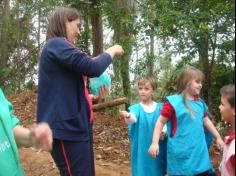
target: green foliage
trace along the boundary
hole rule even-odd
[[[33,75],[37,72],[36,67],[38,63],[38,59],[41,45],[43,40],[40,34],[45,34],[46,31],[44,27],[46,26],[47,18],[48,14],[53,7],[53,6],[61,4],[59,0],[54,2],[47,0],[42,1],[30,0],[26,0],[22,1],[11,1],[11,5],[9,9],[8,16],[5,16],[7,22],[0,26],[0,31],[6,31],[3,35],[7,36],[5,39],[0,37],[0,41],[4,42],[4,46],[7,50],[2,53],[0,49],[0,55],[6,57],[6,61],[2,66],[1,70],[5,73],[5,67],[7,67],[7,72],[1,79],[1,85],[4,86],[11,91],[14,90],[19,90],[24,88],[27,80],[32,79]],[[4,9],[4,4],[0,4],[0,7],[3,7],[0,11],[1,13]]]
[[[213,98],[212,102],[214,102],[213,105],[210,110],[211,110],[215,117],[218,122],[221,120],[220,111],[219,113],[220,97],[220,90],[224,85],[231,84],[235,84],[235,68],[225,64],[219,63],[217,64],[216,64],[213,70],[213,74],[214,76],[212,82],[212,87],[213,85],[212,92]]]
[[[166,39],[168,42],[164,43],[166,48],[170,48],[175,45],[174,50],[177,53],[181,53],[185,55],[192,56],[193,59],[198,57],[200,67],[206,76],[206,84],[204,90],[205,99],[208,101],[212,101],[212,95],[211,93],[213,88],[211,83],[215,76],[212,71],[216,63],[216,59],[220,58],[227,62],[231,60],[231,66],[234,61],[232,56],[234,56],[233,41],[235,40],[234,29],[235,22],[234,21],[234,2],[231,0],[226,1],[220,0],[204,1],[196,1],[192,0],[188,1],[182,0],[159,0],[155,2],[159,9],[156,13],[156,24],[159,24],[158,33],[161,37]],[[211,107],[212,102],[208,102]]]
[[[159,92],[158,96],[160,100],[164,100],[165,96],[171,95],[176,93],[176,87],[178,78],[181,73],[186,67],[190,66],[194,66],[194,63],[188,58],[190,57],[182,57],[182,59],[176,63],[175,67],[170,64],[172,63],[163,62],[162,64],[166,66],[167,67],[161,75],[160,80],[160,86],[158,92]]]
[[[196,53],[198,50],[198,41],[201,37],[208,36],[213,39],[215,35],[223,34],[227,33],[228,37],[233,38],[233,33],[232,29],[234,22],[234,6],[233,1],[216,0],[208,1],[194,1],[174,0],[176,1],[168,0],[157,0],[156,4],[159,10],[156,11],[156,21],[158,21],[159,27],[159,34],[163,37],[175,37],[176,47],[178,48],[178,52],[183,52],[183,53],[191,51]],[[169,47],[169,45],[166,46]]]
[[[33,86],[34,77],[37,73],[37,67],[39,54],[45,39],[48,14],[57,6],[70,6],[80,10],[82,17],[82,26],[81,35],[78,45],[83,51],[89,53],[92,47],[91,16],[97,8],[101,9],[104,22],[104,32],[110,30],[113,35],[108,43],[104,44],[108,46],[118,43],[124,47],[126,54],[123,58],[113,60],[114,75],[112,78],[112,86],[110,99],[114,99],[129,94],[131,102],[135,102],[139,101],[136,88],[137,78],[147,75],[151,66],[155,69],[153,74],[158,83],[158,89],[154,99],[161,99],[165,96],[175,92],[176,80],[179,74],[186,65],[192,65],[201,69],[207,76],[211,75],[211,88],[206,87],[211,91],[212,97],[210,110],[215,114],[218,120],[220,119],[218,110],[219,94],[219,90],[224,84],[235,83],[235,78],[234,74],[235,64],[235,25],[234,0],[213,0],[209,1],[201,0],[140,0],[136,1],[132,0],[102,0],[98,1],[98,5],[94,5],[93,0],[22,0],[18,5],[16,0],[12,0],[9,12],[9,16],[4,16],[5,8],[2,2],[0,2],[0,41],[5,41],[0,44],[0,80],[0,86],[11,92]],[[118,114],[120,107],[109,110],[109,112]],[[179,62],[175,63],[175,55],[182,56]],[[150,46],[153,38],[154,51],[152,51]],[[129,74],[131,74],[134,79],[130,81]]]
[[[6,79],[10,73],[11,72],[11,68],[9,66],[5,66],[5,67],[0,68],[0,83],[1,87],[5,87],[6,85],[5,86],[5,81],[3,80],[7,80]]]
[[[26,86],[26,89],[32,90],[35,85],[35,82],[32,80],[31,80],[27,82],[25,88]]]

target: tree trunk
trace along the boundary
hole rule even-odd
[[[211,65],[209,57],[209,48],[210,36],[206,33],[204,34],[200,34],[199,45],[197,45],[199,50],[199,55],[201,63],[203,67],[203,72],[205,75],[205,82],[203,86],[203,95],[209,107],[211,107],[212,103],[212,95],[211,91],[212,87],[212,72]],[[201,0],[200,3],[201,6],[200,9],[201,12],[204,13],[208,11],[208,0]],[[209,20],[206,16],[205,18],[202,18],[197,25],[199,26],[199,24],[209,24]]]
[[[0,49],[0,68],[6,66],[8,59],[8,50],[7,48],[9,40],[8,42],[8,36],[10,13],[10,1],[8,0],[2,0],[3,8],[2,22],[0,22]]]
[[[151,35],[150,38],[150,52],[148,60],[148,76],[153,76],[154,74],[154,56],[155,58],[154,51],[154,41],[155,41],[154,39],[154,35]]]
[[[16,61],[16,74],[17,72],[15,79],[16,77],[16,85],[18,90],[20,90],[21,78],[21,74],[22,74],[20,70],[21,70],[20,64],[18,63],[21,63],[21,53],[20,46],[21,48],[20,39],[20,0],[17,0],[16,5],[17,5],[17,9],[16,24],[16,42],[17,46],[16,44],[17,49],[16,58],[15,57]]]
[[[121,74],[123,86],[123,91],[125,96],[130,98],[131,94],[130,80],[129,71],[130,70],[129,65],[129,61],[131,57],[132,53],[132,51],[130,50],[126,50],[126,54],[123,57],[121,61],[121,66],[122,64],[121,70]]]
[[[84,30],[85,28],[84,34],[85,46],[86,50],[85,48],[86,54],[87,52],[90,56],[91,55],[91,51],[89,49],[90,43],[89,45],[90,41],[89,43],[90,37],[89,33],[90,34],[91,33],[90,29],[89,25],[90,27],[89,17],[86,15],[84,18],[84,23],[85,21],[84,26]]]
[[[96,56],[102,53],[103,51],[103,26],[101,13],[100,0],[92,0],[93,10],[92,9],[91,21],[92,25],[93,43],[93,55]]]
[[[41,18],[42,12],[40,7],[38,10],[38,25],[37,38],[38,48],[37,52],[37,56],[35,57],[39,58],[41,46],[41,39],[40,41],[41,37]]]
[[[120,58],[120,66],[122,82],[124,95],[129,98],[130,98],[131,94],[130,78],[129,71],[129,61],[131,57],[132,53],[132,28],[126,24],[117,22],[120,24],[116,25],[116,26],[114,30],[115,32],[115,41],[120,44],[123,45],[125,52],[125,54],[121,60]],[[116,0],[116,15],[121,19],[116,21],[122,21],[122,17],[125,20],[130,20],[130,24],[133,20],[132,11],[130,10],[132,3],[131,1],[123,0]],[[122,12],[121,10],[122,8]]]
[[[199,55],[200,61],[203,67],[203,72],[205,76],[205,81],[203,87],[203,96],[206,100],[208,105],[211,106],[212,101],[211,103],[212,98],[211,89],[212,88],[211,79],[212,78],[211,75],[212,74],[211,71],[209,61],[209,55],[208,51],[209,47],[209,38],[207,36],[200,38],[200,42]]]

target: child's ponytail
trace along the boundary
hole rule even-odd
[[[192,119],[194,119],[195,113],[195,112],[188,103],[187,100],[186,96],[184,95],[183,94],[184,101],[183,99],[184,103],[184,104],[189,111]]]

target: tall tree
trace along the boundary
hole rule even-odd
[[[156,4],[151,1],[144,1],[144,0],[139,2],[137,1],[139,8],[139,15],[138,13],[140,19],[138,23],[139,29],[140,27],[143,32],[143,34],[145,37],[143,41],[145,42],[146,50],[146,55],[147,75],[152,76],[154,76],[155,55],[155,36],[157,35],[157,31],[156,33],[158,26],[153,22],[155,22],[156,14]],[[142,1],[142,5],[141,3]]]
[[[93,41],[93,55],[96,56],[102,53],[103,51],[103,31],[102,14],[102,5],[100,0],[92,0],[91,20],[92,27]]]
[[[1,34],[1,42],[1,46],[0,54],[2,59],[1,62],[4,67],[0,66],[1,85],[7,87],[8,89],[15,90],[16,86],[19,89],[23,88],[28,81],[33,78],[36,73],[37,57],[38,59],[39,49],[37,45],[39,43],[40,37],[38,34],[41,30],[37,30],[37,23],[36,25],[35,20],[41,16],[37,13],[39,8],[41,8],[45,19],[48,16],[49,8],[52,8],[53,3],[48,1],[24,0],[11,0],[13,1],[4,0],[4,3],[2,0],[0,5],[1,13],[5,15],[4,19],[0,26]],[[38,28],[42,28],[39,24]],[[11,1],[11,5],[9,4]],[[47,11],[47,13],[44,12]]]
[[[1,18],[0,23],[0,68],[6,66],[8,58],[8,49],[7,45],[9,40],[8,35],[9,24],[10,16],[10,1],[8,0],[2,0],[0,3],[1,9],[0,13],[1,11],[0,18]]]
[[[115,78],[119,83],[119,78],[121,78],[122,82],[122,86],[124,95],[128,97],[130,97],[131,93],[130,81],[129,68],[130,70],[129,63],[132,54],[133,38],[134,28],[135,4],[133,0],[115,0],[115,3],[113,0],[109,0],[105,2],[105,6],[104,10],[107,17],[108,17],[108,21],[110,26],[114,31],[114,36],[113,38],[115,43],[119,43],[120,44],[124,47],[125,53],[125,54],[122,59],[118,60],[115,62],[113,62],[114,70],[115,74]],[[121,77],[118,76],[120,75]]]
[[[212,99],[212,84],[211,86],[212,78],[212,70],[216,60],[218,52],[219,54],[222,49],[222,44],[228,41],[234,42],[235,37],[234,34],[234,5],[233,0],[201,0],[197,1],[191,0],[192,1],[180,0],[160,0],[156,1],[158,11],[157,12],[156,24],[160,24],[160,35],[167,38],[172,38],[167,44],[168,47],[175,46],[176,51],[183,54],[194,57],[198,56],[201,67],[206,77],[206,80],[204,86],[204,96],[211,107]]]
[[[98,4],[100,4],[100,2],[96,0],[96,2],[88,1],[79,1],[63,0],[67,7],[68,5],[72,7],[77,9],[80,12],[81,16],[81,36],[80,36],[78,41],[77,44],[82,50],[91,55],[90,47],[93,46],[91,47],[95,48],[96,47],[92,45],[95,43],[94,37],[94,36],[91,36],[91,27],[93,32],[94,31],[96,30],[96,26],[98,23],[95,24],[95,21],[93,27],[90,26],[92,26],[91,22],[92,16],[92,12],[95,8],[96,10],[95,14],[96,13],[99,13],[99,15],[101,10],[99,5],[99,7],[94,7],[93,3]],[[100,22],[98,26],[99,35],[101,31],[101,29],[100,28],[102,24]],[[99,41],[96,36],[95,38],[97,39],[96,41]],[[94,35],[96,35],[96,32],[94,32]],[[94,44],[97,45],[99,44]],[[93,50],[94,51],[95,49],[93,49]],[[97,52],[96,50],[95,53]]]

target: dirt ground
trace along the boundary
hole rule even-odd
[[[100,114],[96,114],[96,122],[94,126],[94,148],[95,152],[96,172],[96,176],[130,176],[129,149],[128,137],[126,131],[126,125],[122,123],[118,119]],[[60,175],[51,157],[48,153],[42,151],[38,151],[32,148],[28,149],[20,149],[20,156],[22,165],[25,171],[27,176],[55,176]],[[221,154],[215,151],[214,146],[210,151],[212,158],[213,163],[217,171],[219,163],[221,160]],[[123,137],[122,134],[122,130],[123,132]]]
[[[128,138],[128,132],[127,125],[122,121],[119,118],[110,116],[103,113],[95,113],[94,134],[94,146],[96,169],[96,176],[130,176],[130,146]],[[48,153],[36,150],[32,148],[27,149],[23,148],[20,151],[20,155],[21,163],[24,169],[27,176],[58,176],[59,173],[51,157]],[[15,113],[22,123],[22,125],[27,127],[31,124],[35,122],[36,106],[36,96],[37,90],[35,89],[16,94],[8,97],[13,104],[15,111]],[[214,146],[210,149],[210,153],[214,167],[217,170],[218,167],[221,160],[221,153],[217,152]]]
[[[59,173],[51,157],[48,153],[35,151],[34,149],[21,149],[20,152],[22,165],[26,174],[26,176],[59,176]],[[100,160],[96,160],[96,175],[99,176],[126,176],[130,175],[130,171],[129,164],[116,164],[112,162],[108,162]]]
[[[129,148],[127,132],[127,126],[118,119],[101,114],[96,114],[96,122],[94,125],[94,149],[95,153],[96,175],[99,176],[130,176]],[[59,174],[58,170],[55,165],[49,153],[33,149],[33,148],[26,149],[25,147],[20,150],[20,155],[21,163],[25,171],[27,176],[58,176]],[[117,136],[113,135],[117,133]]]

